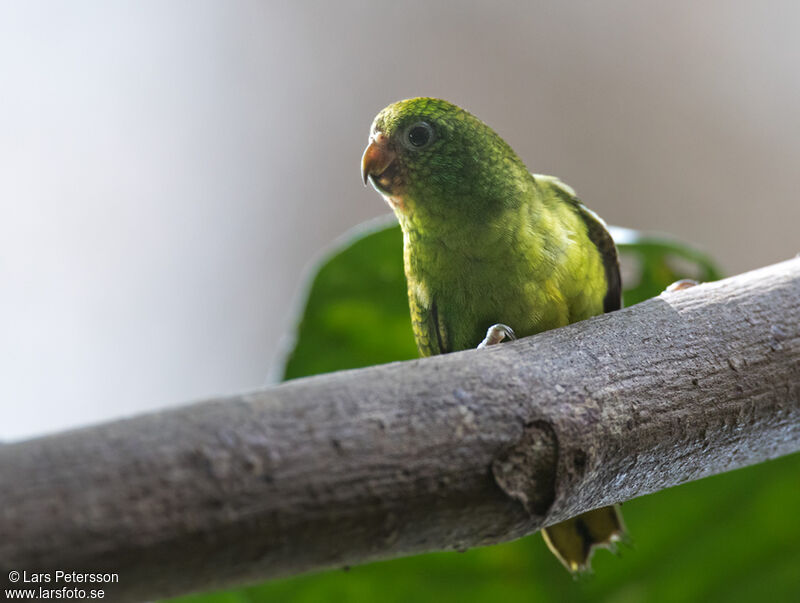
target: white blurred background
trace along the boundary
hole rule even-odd
[[[590,2],[403,2],[386,0],[355,2],[30,2],[0,2],[0,440],[20,438],[264,384],[290,322],[306,265],[347,228],[388,210],[377,195],[359,182],[359,162],[373,115],[391,101],[418,95],[442,96],[474,112],[503,135],[534,171],[558,175],[575,187],[587,203],[613,224],[672,233],[707,249],[730,274],[778,261],[799,252],[800,196],[796,182],[800,157],[800,4],[793,2]]]

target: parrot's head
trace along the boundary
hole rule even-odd
[[[362,157],[362,177],[366,185],[369,181],[394,209],[401,221],[427,222],[452,219],[468,215],[472,217],[482,215],[519,197],[517,186],[529,179],[528,171],[512,149],[488,126],[465,110],[444,100],[431,98],[415,98],[397,102],[383,109],[374,119],[370,132],[368,145]]]

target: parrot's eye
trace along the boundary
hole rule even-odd
[[[408,127],[405,132],[404,140],[409,148],[416,149],[420,149],[430,144],[434,137],[434,132],[432,126],[426,122],[418,122]]]

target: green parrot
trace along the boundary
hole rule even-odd
[[[433,98],[414,98],[389,105],[375,117],[362,161],[362,174],[392,207],[404,234],[404,263],[414,335],[422,357],[482,346],[555,328],[621,308],[621,281],[616,247],[602,220],[578,200],[573,190],[554,177],[531,174],[518,156],[498,134],[470,113],[446,101]],[[595,547],[611,547],[626,534],[617,507],[594,510],[541,531],[551,551],[572,572],[586,570]]]

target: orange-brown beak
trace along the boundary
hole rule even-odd
[[[362,177],[365,187],[370,177],[378,178],[383,174],[395,159],[396,155],[395,151],[390,147],[388,137],[381,132],[376,132],[370,136],[370,141],[363,154],[361,166]]]

